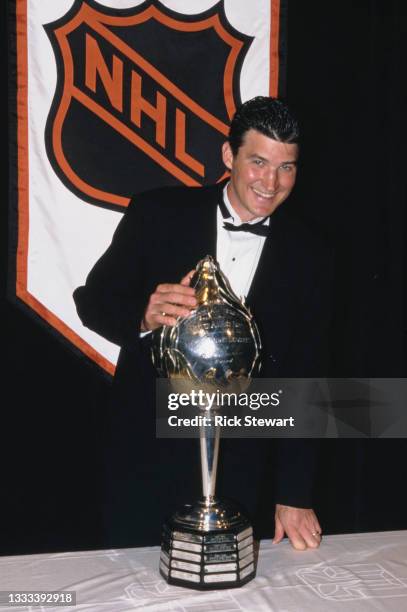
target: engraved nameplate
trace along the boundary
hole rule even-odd
[[[246,548],[239,551],[239,557],[241,560],[245,558],[248,554],[253,553],[253,545],[251,544],[249,544]]]
[[[174,559],[172,559],[171,562],[171,568],[185,570],[199,573],[200,571],[200,565]]]
[[[173,533],[173,537],[174,539],[184,541],[198,543],[202,542],[203,538],[204,537],[199,535],[183,532],[174,531]]]
[[[249,527],[237,535],[237,539],[239,542],[243,539],[253,534],[253,530],[252,527]]]
[[[199,563],[201,562],[201,555],[196,553],[188,552],[181,550],[174,549],[173,552],[173,556],[179,559],[190,561],[195,561]]]
[[[240,579],[242,579],[254,571],[254,567],[253,563],[249,565],[244,569],[240,571]]]
[[[215,563],[229,561],[233,561],[237,560],[237,555],[234,551],[229,553],[220,553],[206,554],[204,555],[204,559],[205,563]]]
[[[232,582],[237,580],[237,574],[233,573],[227,573],[225,574],[216,574],[210,575],[212,574],[206,575],[204,577],[204,582],[209,583],[228,582]]]
[[[216,544],[204,545],[204,551],[207,552],[223,552],[232,551],[236,550],[236,544],[234,543],[226,543],[222,544]]]
[[[253,542],[253,540],[252,536],[249,537],[239,542],[238,547],[239,550],[241,550],[250,544],[254,543]]]
[[[236,536],[233,534],[225,534],[221,533],[219,534],[210,534],[205,536],[204,539],[205,544],[216,543],[234,542],[236,540]]]
[[[167,566],[161,561],[160,562],[159,567],[162,572],[168,577],[169,570]]]
[[[254,561],[254,554],[252,553],[250,553],[243,559],[239,561],[239,568],[243,568],[244,567],[249,563]]]
[[[237,564],[235,563],[226,563],[222,564],[218,564],[206,565],[204,567],[204,571],[208,573],[220,572],[237,570]]]
[[[190,573],[177,570],[171,570],[171,577],[174,578],[178,578],[187,581],[196,582],[197,584],[200,580],[200,576],[197,574],[190,574]]]
[[[161,551],[160,558],[169,566],[170,558],[166,551],[162,550]]]
[[[181,541],[179,542],[175,539],[172,544],[173,548],[176,549],[182,549],[190,551],[199,552],[200,554],[201,550],[201,545],[197,544],[189,543]]]

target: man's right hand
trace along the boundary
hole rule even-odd
[[[180,284],[160,284],[150,296],[149,300],[141,325],[141,332],[152,331],[163,325],[171,326],[176,324],[176,320],[178,316],[187,316],[192,309],[196,307],[197,303],[195,295],[195,290],[189,286],[190,281],[196,270],[192,270],[181,280]]]

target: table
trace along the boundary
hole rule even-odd
[[[362,612],[366,611],[403,612],[407,610],[407,531],[325,536],[320,549],[313,551],[294,551],[286,540],[275,546],[269,540],[261,541],[256,579],[240,589],[201,592],[167,585],[158,573],[159,551],[158,547],[27,555],[0,557],[0,590],[74,590],[77,594],[77,607],[5,607],[0,610],[42,612],[78,612],[129,612],[134,610],[184,612],[233,612],[237,611],[258,612],[272,611],[285,612]]]

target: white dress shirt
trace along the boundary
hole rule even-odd
[[[223,224],[226,220],[234,225],[238,226],[243,223],[239,216],[233,208],[230,202],[227,192],[228,185],[226,185],[223,192],[224,203],[232,218],[224,219],[218,206],[217,213],[217,260],[223,273],[227,276],[233,290],[239,298],[246,297],[249,291],[260,257],[266,238],[267,237],[257,235],[242,231],[240,232],[231,232],[224,228]],[[251,224],[257,223],[263,219],[259,217],[249,222]],[[269,225],[271,219],[268,218],[264,224]]]

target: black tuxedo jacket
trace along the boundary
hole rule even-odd
[[[173,462],[178,451],[180,465],[185,464],[185,453],[198,453],[188,444],[195,441],[175,440],[155,441],[154,420],[154,373],[150,355],[150,337],[139,338],[140,323],[150,295],[159,283],[176,283],[208,253],[216,258],[217,207],[225,183],[221,184],[200,188],[177,187],[157,189],[134,197],[118,226],[110,246],[88,275],[86,285],[77,289],[74,296],[80,318],[84,324],[121,347],[114,383],[111,431],[114,438],[112,452],[116,461],[122,453],[120,472],[131,462],[125,448],[129,445],[140,472],[137,478],[156,480],[163,475],[159,468],[153,470],[152,463]],[[262,377],[314,377],[326,375],[329,357],[328,347],[331,289],[331,260],[330,253],[317,234],[291,212],[289,203],[285,203],[271,215],[271,232],[265,243],[247,300],[259,327],[262,340]],[[311,507],[312,476],[315,465],[315,444],[306,440],[223,440],[221,454],[221,465],[225,465],[223,478],[220,466],[220,480],[232,496],[257,500],[253,513],[264,504],[269,514],[271,475],[266,464],[271,464],[267,456],[271,447],[278,450],[273,459],[275,500],[292,506]],[[124,489],[127,485],[123,474],[112,479]],[[166,486],[161,481],[160,488],[165,488],[167,500],[175,486]],[[244,471],[247,476],[247,495],[243,491]],[[266,496],[254,490],[255,486],[268,492]],[[151,538],[131,543],[153,543]],[[147,474],[142,464],[148,464],[151,473]],[[273,524],[269,516],[263,522]],[[183,479],[188,478],[183,467]],[[234,481],[238,489],[233,491]]]

